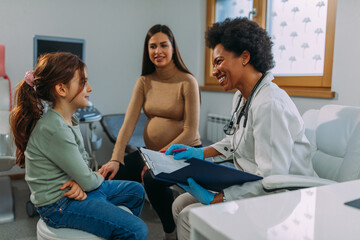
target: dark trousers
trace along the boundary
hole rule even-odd
[[[162,223],[163,228],[165,233],[170,233],[174,231],[176,225],[173,219],[172,210],[172,204],[174,200],[173,194],[170,188],[173,184],[171,183],[160,181],[153,179],[149,171],[146,171],[143,177],[144,182],[144,186],[148,197],[151,204],[158,215]],[[144,166],[144,163],[138,151],[135,151],[125,156],[124,161],[125,165],[120,164],[120,167],[114,179],[119,180],[129,180],[136,181],[141,183],[141,172]]]

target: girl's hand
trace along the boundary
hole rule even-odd
[[[111,173],[111,174],[108,178],[108,180],[112,180],[118,171],[119,169],[120,162],[113,160],[111,161],[110,159],[110,161],[102,166],[98,171],[98,173],[102,175],[104,178],[105,179],[108,174]]]
[[[87,197],[86,193],[85,193],[79,185],[73,180],[70,180],[65,183],[64,183],[60,189],[63,190],[67,187],[70,187],[70,190],[63,194],[69,198],[72,198],[76,200],[81,201],[85,200]]]

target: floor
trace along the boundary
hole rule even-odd
[[[15,203],[15,221],[10,223],[4,223],[0,224],[0,240],[36,240],[36,224],[39,218],[38,216],[33,217],[31,218],[27,215],[25,206],[29,198],[29,190],[27,185],[24,179],[12,179],[11,181],[13,194]],[[142,212],[141,217],[146,223],[148,227],[149,231],[149,240],[158,240],[163,238],[163,233],[161,224],[159,218],[151,207],[148,202],[146,202]]]

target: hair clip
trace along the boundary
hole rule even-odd
[[[31,87],[34,87],[34,71],[27,71],[24,78],[25,78],[26,83]]]

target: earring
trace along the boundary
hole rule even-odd
[[[245,64],[247,63],[243,62],[243,66],[247,65]]]

